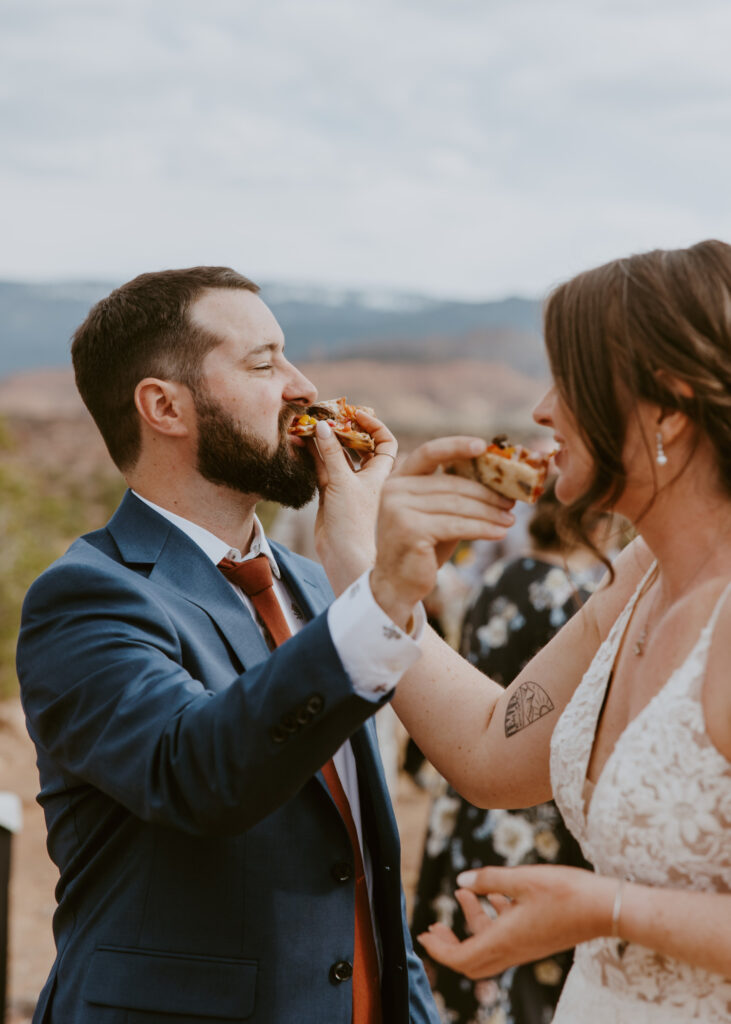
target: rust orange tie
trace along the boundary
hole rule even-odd
[[[355,875],[355,919],[353,979],[353,1007],[352,1024],[382,1024],[378,960],[362,853],[355,824],[347,797],[331,758],[322,768],[323,776],[348,832],[353,852]],[[273,646],[278,646],[292,635],[274,590],[271,567],[265,554],[238,563],[224,557],[217,565],[228,580],[239,586],[250,599],[260,619],[270,634]]]

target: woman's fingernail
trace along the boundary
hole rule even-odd
[[[471,888],[477,880],[477,871],[466,871],[459,874],[456,880],[458,885],[465,888]]]
[[[315,431],[317,436],[321,438],[328,438],[333,434],[330,425],[324,420],[319,420],[316,424]]]
[[[484,451],[486,446],[484,442],[477,440],[470,442],[469,450],[472,454],[476,455],[480,454]]]

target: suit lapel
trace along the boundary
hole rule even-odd
[[[314,564],[295,555],[286,548],[275,542],[269,542],[285,583],[292,593],[308,620],[319,614],[327,608],[332,599],[332,592],[323,585],[320,573]]]
[[[269,650],[257,626],[223,576],[201,549],[180,530],[128,491],[108,527],[125,562],[131,567],[150,566],[149,579],[157,585],[165,587],[203,610],[219,627],[245,669],[269,656]]]
[[[357,765],[361,811],[361,817],[365,840],[374,859],[380,858],[388,863],[399,859],[398,838],[398,827],[393,813],[391,800],[380,755],[375,721],[372,716],[350,738]]]

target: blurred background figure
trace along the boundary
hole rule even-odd
[[[469,661],[496,681],[506,686],[580,606],[603,575],[604,567],[592,551],[578,546],[560,532],[558,505],[552,483],[533,509],[527,527],[528,553],[498,560],[486,570],[469,603],[462,625],[460,651]],[[430,813],[413,914],[412,931],[417,936],[436,919],[450,925],[461,939],[465,937],[460,908],[454,896],[457,875],[465,869],[486,865],[544,863],[587,866],[575,839],[569,834],[553,801],[523,810],[481,810],[464,800],[445,784],[434,798]],[[443,1024],[549,1024],[574,954],[568,950],[549,959],[512,968],[497,977],[474,982],[438,964],[426,963]],[[601,550],[606,549],[610,522],[603,516],[597,520],[592,539]],[[415,762],[413,744],[409,753]]]

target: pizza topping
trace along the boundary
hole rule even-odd
[[[477,480],[507,497],[532,503],[542,494],[552,453],[546,454],[529,449],[519,444],[510,444],[506,435],[498,435],[491,441],[483,455],[470,460],[460,460],[447,470]]]
[[[341,398],[319,402],[309,407],[306,412],[295,419],[289,430],[291,434],[302,437],[314,436],[317,421],[323,420],[328,423],[337,437],[345,447],[362,451],[374,451],[375,444],[371,436],[359,428],[357,421],[357,413],[359,409],[372,414],[372,409],[348,404],[345,398]]]

